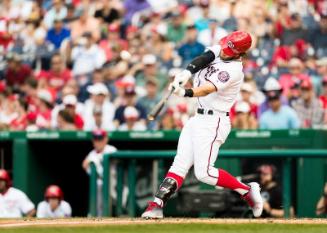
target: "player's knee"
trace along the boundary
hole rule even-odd
[[[217,181],[217,178],[214,176],[209,174],[209,170],[206,168],[196,168],[194,169],[195,175],[195,177],[201,182],[211,185],[216,185]]]

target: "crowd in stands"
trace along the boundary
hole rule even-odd
[[[238,101],[230,113],[233,127],[241,129],[254,129],[327,128],[327,3],[323,0],[169,0],[161,1],[147,0],[2,0],[0,7],[0,130],[93,130],[98,129],[113,130],[180,129],[188,118],[194,113],[196,102],[191,98],[172,97],[158,121],[150,122],[146,120],[146,115],[165,93],[168,85],[176,73],[180,72],[193,58],[203,53],[206,47],[214,45],[229,32],[236,30],[243,30],[251,33],[254,42],[251,51],[243,59],[245,78]]]

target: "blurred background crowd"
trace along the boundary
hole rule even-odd
[[[195,57],[201,54],[207,46],[214,45],[229,32],[236,30],[243,30],[251,33],[254,41],[252,49],[243,60],[245,79],[238,101],[231,111],[232,127],[240,129],[254,129],[327,128],[327,2],[323,0],[169,0],[162,1],[146,0],[1,0],[0,9],[0,130],[45,130],[49,129],[72,130],[93,130],[98,129],[113,130],[180,129],[188,118],[193,114],[197,104],[190,98],[186,99],[177,97],[171,99],[160,120],[156,122],[147,122],[146,115],[166,91],[167,83]]]

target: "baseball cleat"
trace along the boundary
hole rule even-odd
[[[162,207],[161,207],[155,202],[149,202],[148,205],[147,209],[145,211],[142,215],[141,217],[147,219],[162,219],[163,217],[163,211]]]
[[[242,199],[246,201],[252,210],[254,217],[260,217],[262,213],[263,209],[263,201],[260,192],[260,188],[259,184],[255,182],[252,182],[248,184],[250,187],[250,189],[248,193],[243,196],[242,195]]]

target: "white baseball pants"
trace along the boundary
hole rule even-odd
[[[224,143],[231,129],[230,117],[222,113],[218,115],[207,115],[197,114],[191,118],[189,120],[184,127],[179,138],[177,153],[174,159],[174,161],[169,171],[185,178],[190,168],[194,165],[194,170],[196,178],[200,181],[212,185],[217,185],[219,170],[213,166],[217,158],[220,146]]]

